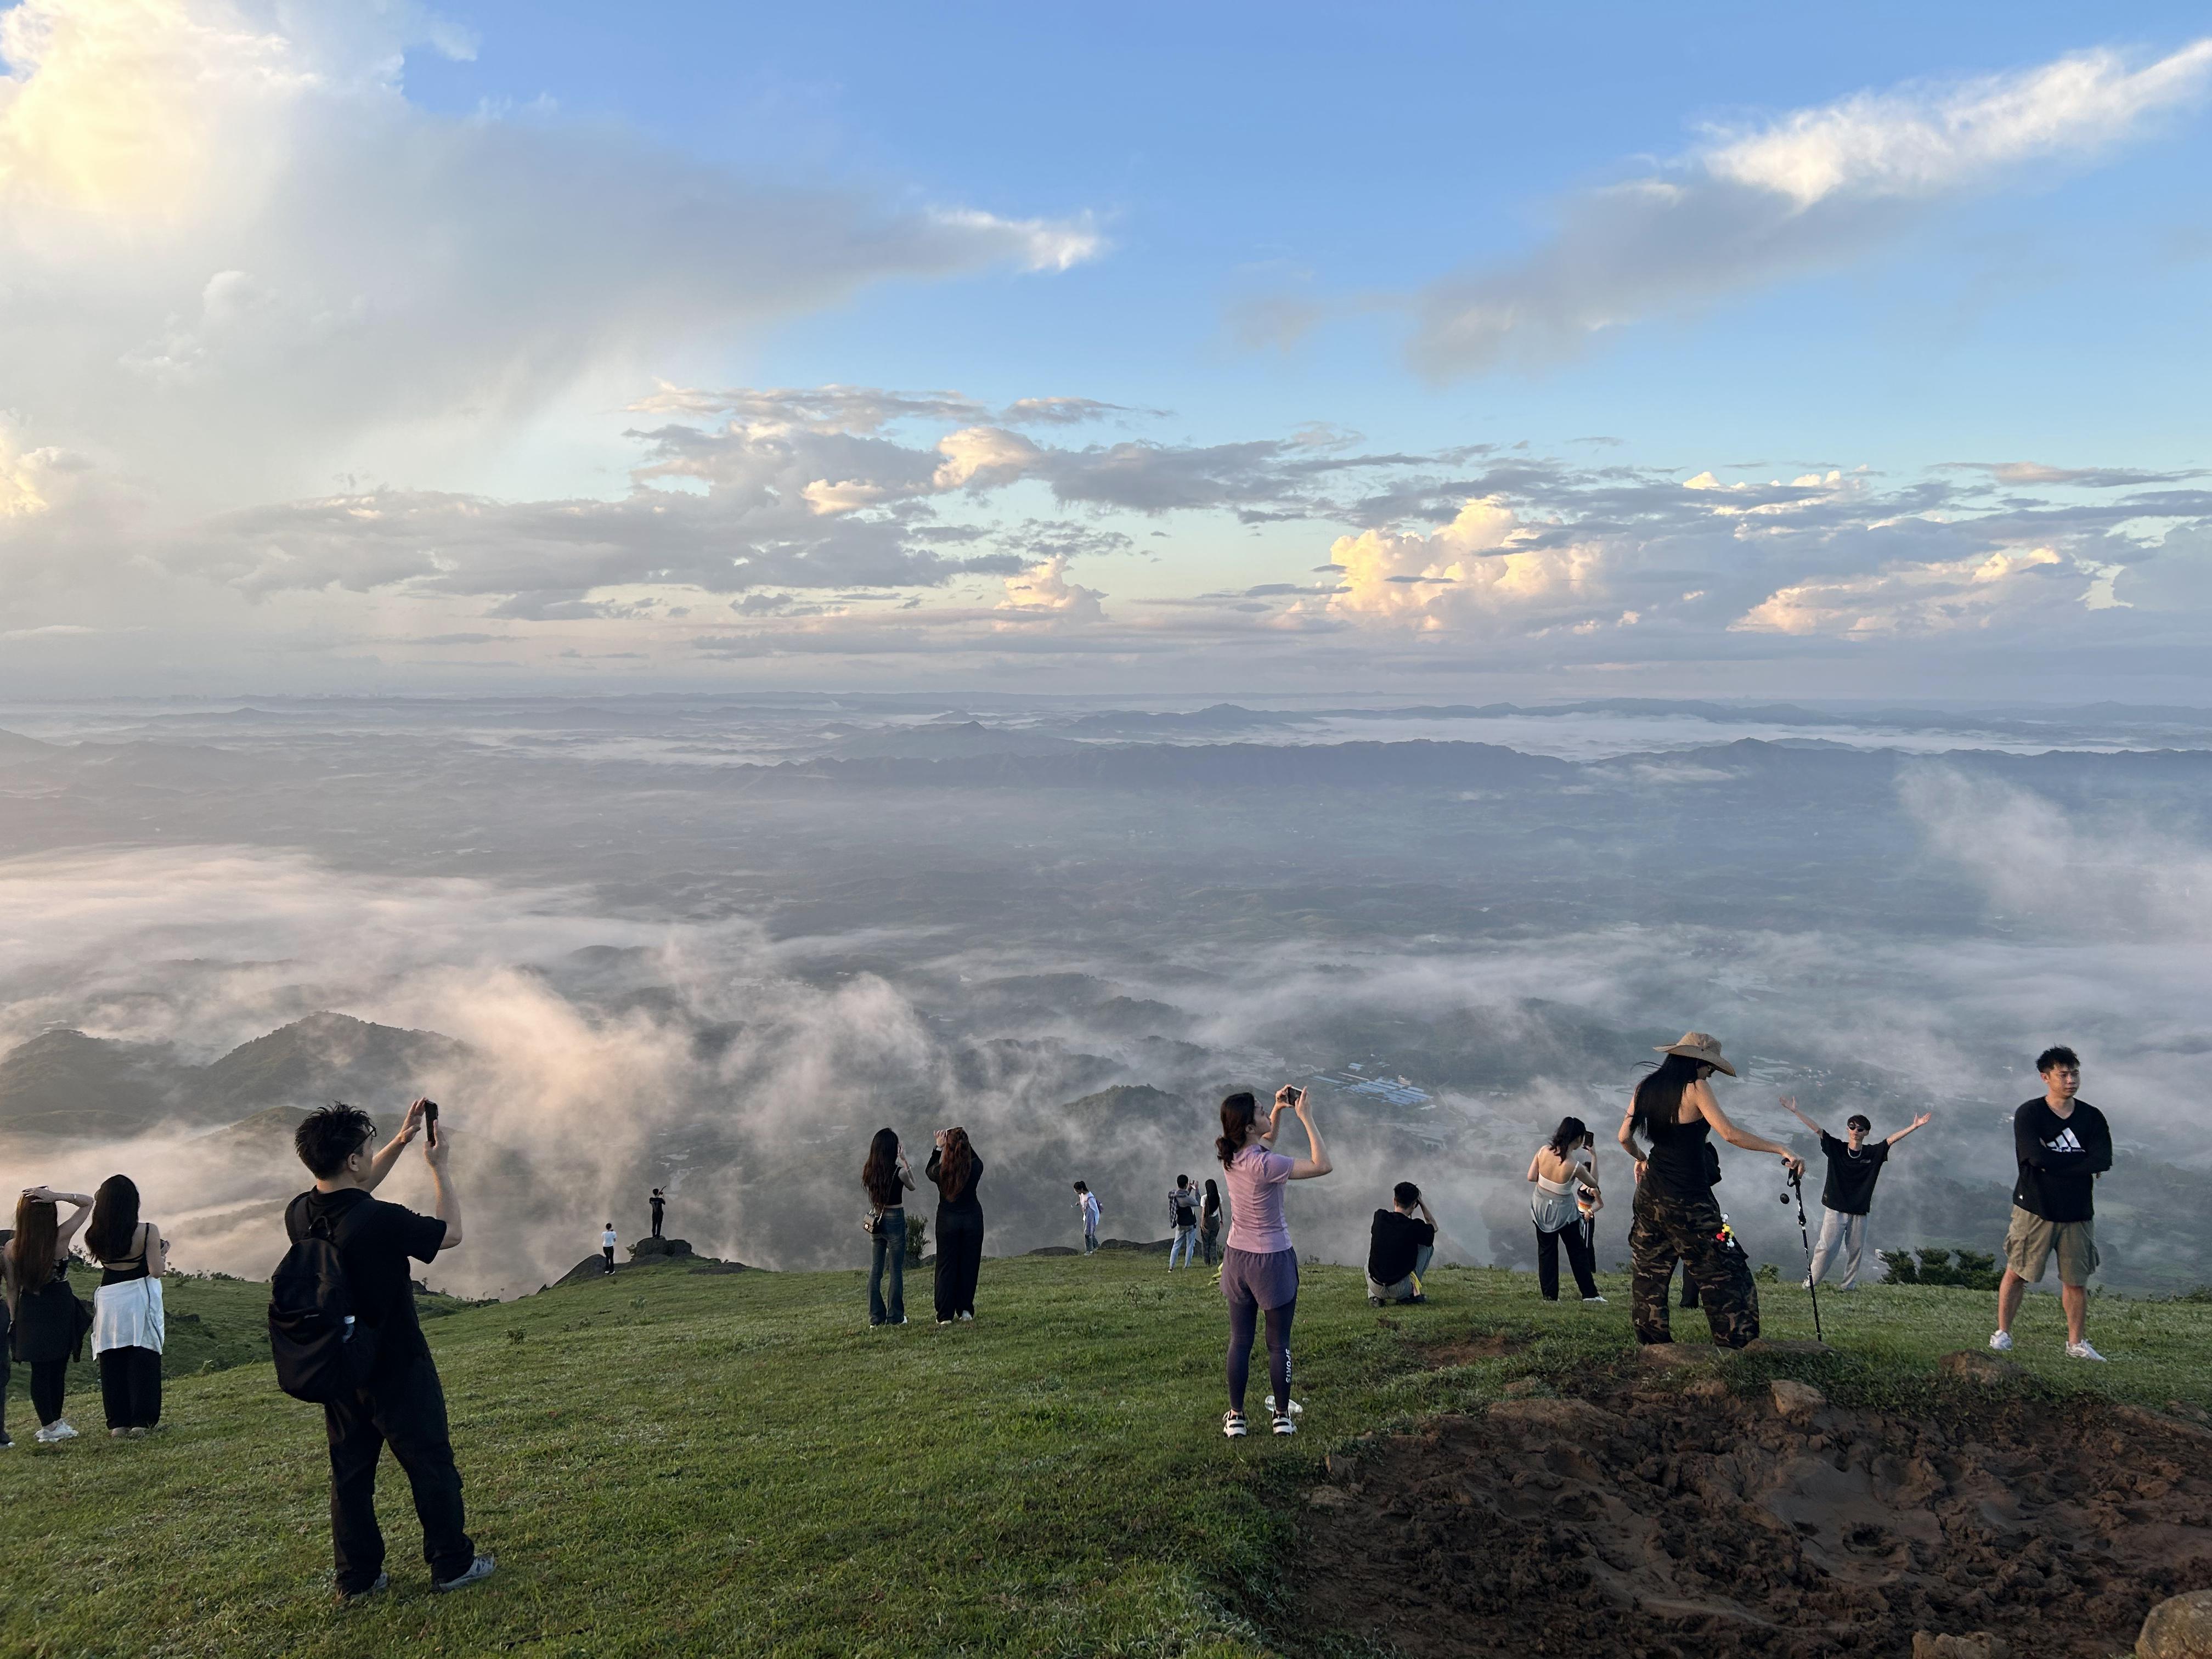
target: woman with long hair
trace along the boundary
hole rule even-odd
[[[925,1173],[939,1188],[934,1297],[938,1324],[944,1325],[960,1320],[972,1322],[984,1234],[984,1218],[976,1190],[983,1172],[983,1163],[975,1153],[965,1129],[957,1127],[937,1132]]]
[[[1230,1312],[1231,1334],[1225,1368],[1229,1407],[1223,1418],[1223,1432],[1231,1438],[1248,1433],[1244,1401],[1255,1331],[1264,1315],[1273,1395],[1273,1432],[1293,1435],[1290,1338],[1298,1283],[1297,1261],[1284,1216],[1285,1183],[1328,1175],[1333,1167],[1312,1119],[1307,1091],[1287,1085],[1278,1091],[1266,1130],[1258,1132],[1256,1101],[1249,1091],[1229,1095],[1220,1104],[1221,1133],[1216,1142],[1233,1209],[1220,1283]],[[1295,1111],[1309,1142],[1309,1157],[1295,1160],[1273,1150],[1285,1111]]]
[[[907,1229],[903,1205],[905,1194],[917,1185],[897,1136],[890,1127],[876,1132],[862,1169],[862,1182],[872,1206],[865,1224],[872,1238],[872,1261],[869,1279],[869,1319],[871,1327],[906,1324],[903,1300],[903,1272],[907,1251]],[[890,1293],[886,1301],[883,1283],[888,1267]]]
[[[1532,1218],[1537,1233],[1540,1291],[1546,1301],[1559,1300],[1559,1252],[1563,1241],[1577,1285],[1584,1304],[1604,1304],[1595,1282],[1593,1253],[1581,1200],[1582,1193],[1600,1194],[1590,1156],[1595,1138],[1577,1116],[1564,1117],[1553,1136],[1535,1151],[1525,1178],[1536,1188],[1532,1196]]]
[[[99,1363],[106,1419],[112,1437],[142,1437],[160,1423],[161,1406],[161,1356],[166,1343],[162,1277],[169,1247],[155,1224],[141,1221],[139,1191],[128,1177],[118,1173],[102,1182],[95,1194],[90,1222],[83,1233],[88,1254],[104,1268],[95,1297],[92,1345]]]
[[[1729,1230],[1714,1199],[1707,1153],[1711,1133],[1739,1148],[1776,1155],[1793,1175],[1803,1167],[1789,1148],[1738,1127],[1723,1113],[1708,1081],[1716,1071],[1735,1076],[1716,1037],[1696,1030],[1659,1049],[1663,1060],[1637,1085],[1617,1138],[1638,1166],[1632,1229],[1632,1318],[1638,1342],[1650,1344],[1671,1341],[1667,1289],[1677,1259],[1698,1290],[1714,1343],[1740,1349],[1759,1334],[1756,1287],[1747,1256]],[[1639,1131],[1651,1143],[1648,1153],[1636,1140]]]
[[[1210,1177],[1205,1181],[1200,1206],[1200,1242],[1204,1261],[1207,1266],[1218,1265],[1220,1253],[1219,1243],[1222,1212],[1222,1196],[1216,1180]]]
[[[33,1437],[40,1443],[55,1443],[78,1437],[64,1416],[67,1366],[89,1323],[89,1310],[76,1298],[67,1280],[70,1246],[89,1216],[92,1197],[41,1186],[23,1189],[15,1209],[14,1234],[0,1254],[0,1279],[11,1317],[11,1354],[15,1360],[30,1364],[32,1401],[41,1425]],[[75,1213],[65,1222],[58,1218],[58,1205],[72,1205]]]

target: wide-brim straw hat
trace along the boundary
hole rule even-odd
[[[1685,1056],[1711,1065],[1717,1070],[1732,1077],[1738,1075],[1733,1066],[1723,1057],[1720,1041],[1708,1033],[1690,1030],[1676,1043],[1661,1046],[1656,1050],[1662,1054]]]

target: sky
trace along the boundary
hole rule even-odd
[[[2203,413],[2212,270],[2212,36],[2198,8],[1771,8],[839,7],[21,0],[0,10],[0,682],[7,695],[960,686],[1157,696],[1213,692],[2207,702],[2212,452]]]

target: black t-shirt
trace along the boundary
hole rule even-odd
[[[651,1212],[653,1219],[657,1221],[662,1218],[665,1209],[665,1200],[659,1196],[653,1196],[649,1201]]]
[[[1875,1186],[1890,1149],[1887,1139],[1869,1141],[1854,1152],[1846,1141],[1822,1133],[1820,1144],[1828,1165],[1821,1198],[1825,1208],[1846,1214],[1868,1214]]]
[[[289,1237],[299,1241],[319,1216],[329,1217],[357,1316],[364,1325],[379,1330],[378,1370],[429,1352],[416,1314],[407,1263],[410,1256],[427,1264],[434,1259],[444,1242],[446,1222],[373,1197],[357,1188],[326,1194],[312,1191],[298,1195],[287,1208],[286,1223]]]
[[[1413,1272],[1419,1249],[1434,1244],[1435,1228],[1429,1223],[1394,1210],[1377,1210],[1374,1215],[1368,1270],[1369,1278],[1387,1286],[1405,1279]]]
[[[2076,1222],[2093,1219],[2094,1177],[2112,1168],[2112,1149],[2109,1128],[2101,1112],[2084,1101],[2075,1100],[2071,1113],[2062,1120],[2041,1097],[2022,1103],[2014,1115],[2018,1177],[2014,1194],[2014,1205],[2052,1222]]]

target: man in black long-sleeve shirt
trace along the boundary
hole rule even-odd
[[[2018,1176],[2005,1246],[2006,1265],[1999,1289],[1998,1325],[1989,1346],[2002,1352],[2013,1346],[2010,1328],[2029,1284],[2041,1280],[2052,1253],[2058,1258],[2061,1295],[2068,1330],[2068,1355],[2097,1362],[2104,1358],[2086,1340],[2087,1284],[2100,1261],[2094,1237],[2094,1188],[2096,1177],[2112,1167],[2112,1139],[2105,1118],[2096,1108],[2076,1098],[2080,1080],[2080,1059],[2070,1048],[2061,1046],[2045,1049],[2036,1063],[2046,1092],[2017,1108],[2014,1120]]]

